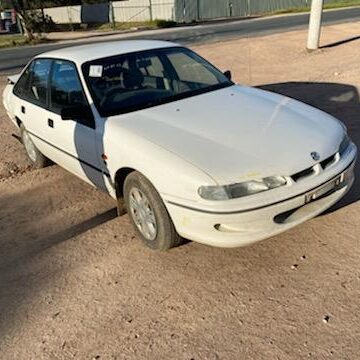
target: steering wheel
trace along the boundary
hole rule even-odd
[[[107,103],[114,98],[117,94],[126,92],[129,91],[120,86],[117,86],[105,92],[105,93],[102,100],[101,99],[100,106],[102,107]]]

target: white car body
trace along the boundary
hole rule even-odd
[[[72,121],[63,121],[60,116],[23,100],[13,94],[13,84],[9,84],[4,93],[4,104],[9,116],[17,127],[20,120],[28,130],[34,143],[44,155],[85,181],[94,184],[96,178],[103,189],[116,199],[115,176],[120,169],[134,169],[143,174],[157,189],[179,234],[188,239],[217,247],[235,247],[249,244],[273,236],[320,214],[344,196],[354,181],[353,169],[357,151],[355,145],[350,142],[345,152],[339,154],[339,147],[347,133],[344,126],[330,115],[292,99],[276,94],[252,88],[237,85],[157,106],[103,119],[97,110],[83,76],[81,68],[82,64],[91,60],[120,54],[156,48],[179,46],[171,43],[152,41],[126,41],[68,48],[43,54],[36,58],[60,59],[69,60],[75,63],[87,98],[95,117],[95,129],[80,126]],[[235,199],[217,201],[205,200],[199,194],[199,187],[207,186],[227,185],[275,175],[284,176],[287,180],[286,186]],[[295,180],[292,175],[309,169],[309,175]],[[320,155],[320,159],[314,160],[311,155],[314,151]],[[55,123],[53,127],[46,126],[49,118]],[[324,168],[321,164],[330,157],[330,163]],[[107,157],[106,165],[102,158],[104,153]],[[26,106],[26,115],[21,111]]]

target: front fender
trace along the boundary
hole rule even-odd
[[[153,185],[164,199],[168,197],[181,199],[196,203],[202,200],[198,194],[198,187],[205,185],[216,185],[216,182],[207,174],[192,164],[173,153],[150,141],[134,134],[126,130],[121,131],[109,131],[104,137],[104,145],[105,151],[108,157],[107,161],[109,173],[113,181],[118,170],[122,168],[131,168],[143,174]]]

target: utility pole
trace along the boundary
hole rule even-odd
[[[321,24],[322,17],[323,5],[324,0],[312,0],[311,9],[308,38],[307,47],[308,51],[313,51],[318,49],[319,47],[320,42]]]
[[[152,0],[149,0],[149,9],[150,17],[150,21],[153,21],[153,13]]]
[[[109,20],[111,21],[113,30],[116,30],[116,22],[114,6],[112,0],[110,3],[110,9],[111,15],[110,13],[110,18]]]

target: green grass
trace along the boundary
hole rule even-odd
[[[332,1],[325,4],[324,7],[326,9],[336,8],[343,7],[356,6],[360,5],[360,0],[332,0]]]
[[[346,7],[356,6],[360,6],[360,0],[335,0],[332,2],[324,4],[324,9],[334,9]],[[282,9],[274,12],[271,14],[282,14],[295,13],[306,12],[310,11],[310,7],[300,7],[302,8],[298,8]]]
[[[100,25],[95,29],[102,31],[121,30],[125,31],[126,30],[130,30],[135,28],[138,29],[148,29],[167,28],[171,27],[176,26],[176,23],[172,21],[160,20],[154,20],[152,21],[133,22],[129,22],[110,24],[111,23],[107,24]]]
[[[28,40],[25,36],[21,35],[0,35],[0,48],[11,47],[24,45],[29,44],[29,42]]]
[[[0,36],[0,48],[14,47],[26,45],[34,45],[42,43],[47,43],[52,41],[43,37],[38,37],[34,38],[31,42],[28,38],[23,35],[17,34],[9,35],[3,34],[1,35]]]

